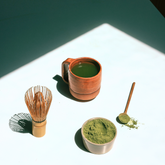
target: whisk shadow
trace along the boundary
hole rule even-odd
[[[76,133],[74,139],[77,146],[82,150],[86,152],[89,152],[85,147],[82,140],[81,129],[81,127]]]
[[[59,93],[60,93],[64,96],[70,99],[80,102],[88,102],[92,100],[86,101],[79,100],[73,97],[70,93],[69,89],[69,85],[64,82],[62,78],[62,77],[57,74],[58,75],[56,75],[52,78],[57,81],[57,83],[56,87]]]
[[[32,119],[30,114],[26,113],[19,113],[14,115],[13,115],[9,121],[9,126],[12,131],[22,133],[28,133],[32,134]]]

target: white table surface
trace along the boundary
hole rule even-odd
[[[132,165],[146,164],[153,165],[157,164],[164,165],[165,161],[165,106],[164,102],[165,98],[165,56],[160,52],[113,27],[107,24],[102,25],[66,44],[54,50],[34,61],[5,76],[0,79],[0,103],[1,107],[0,134],[0,164],[6,165],[7,164],[25,165],[34,164],[47,164],[52,165],[56,164],[63,165],[70,164],[74,165],[89,164],[108,164],[119,165],[123,164]],[[85,57],[93,57],[101,63],[103,70],[101,89],[100,93],[94,100],[87,102],[80,102],[73,99],[68,92],[68,86],[61,81],[61,63],[68,57],[72,58]],[[24,100],[24,96],[27,89],[37,85],[42,85],[47,87],[52,91],[53,97],[52,103],[47,118],[46,135],[39,139],[28,133],[13,132],[9,126],[9,120],[14,114],[23,113],[29,113]],[[85,151],[82,145],[80,133],[80,128],[85,121],[93,117],[103,117],[109,119],[116,125],[118,133],[113,147],[111,151],[102,155],[96,155]],[[132,82],[136,81],[136,84],[128,111],[129,116],[137,119],[140,123],[138,129],[129,130],[127,127],[123,127],[116,121],[116,117],[124,110]]]

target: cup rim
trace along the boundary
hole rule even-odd
[[[94,58],[86,57],[80,57],[75,59],[70,63],[69,68],[69,72],[76,77],[80,79],[86,79],[84,80],[91,79],[92,79],[99,76],[100,75],[102,71],[102,67],[100,63],[96,60]],[[98,64],[100,68],[99,72],[94,76],[90,77],[81,77],[76,75],[72,72],[70,66],[71,68],[72,63],[73,63],[78,60],[80,60],[81,59],[85,59],[92,60],[98,63]]]
[[[97,146],[103,146],[111,143],[116,139],[117,133],[117,129],[114,123],[111,121],[105,118],[101,117],[95,117],[91,118],[85,121],[82,126],[81,129],[81,133],[84,139],[90,143]],[[97,119],[104,119],[110,122],[115,126],[116,132],[114,138],[110,141],[106,143],[100,144],[94,143],[90,141],[84,136],[83,131],[84,126],[89,122],[89,121],[94,120]]]

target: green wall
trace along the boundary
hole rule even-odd
[[[165,19],[153,4],[148,0],[5,0],[0,2],[0,77],[1,77],[39,57],[52,50],[60,46],[86,32],[104,23],[107,23],[136,38],[141,41],[162,52],[165,53]]]

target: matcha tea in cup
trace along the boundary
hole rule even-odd
[[[107,119],[98,117],[87,120],[85,123],[84,123],[81,129],[81,131],[84,147],[85,145],[86,149],[92,153],[97,154],[103,154],[109,152],[112,148],[117,135],[117,130],[115,126],[112,122]]]
[[[69,90],[73,97],[80,100],[91,100],[95,98],[99,93],[101,85],[102,68],[100,63],[94,59],[93,58],[85,57],[80,57],[82,58],[77,58],[75,59],[69,58],[62,62],[62,78],[64,82],[69,84]]]

